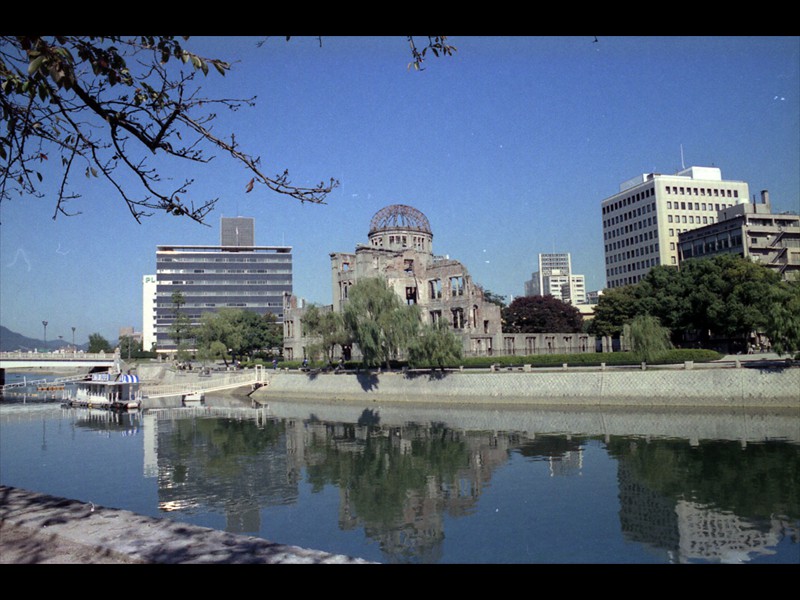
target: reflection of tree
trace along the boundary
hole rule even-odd
[[[314,437],[307,451],[309,481],[317,491],[327,484],[337,485],[342,491],[342,527],[352,527],[361,522],[368,536],[378,539],[390,559],[399,562],[437,562],[444,534],[442,520],[445,513],[463,514],[471,508],[478,498],[485,475],[482,471],[507,460],[506,445],[499,452],[497,439],[493,435],[476,432],[467,433],[436,425],[425,427],[413,425],[388,428],[327,425],[327,435]]]
[[[723,441],[705,441],[694,447],[681,440],[652,440],[646,443],[632,443],[629,438],[612,438],[608,445],[609,453],[625,463],[631,474],[650,489],[674,500],[689,499],[697,503],[713,506],[719,510],[728,510],[744,518],[767,521],[773,516],[794,520],[800,518],[800,446],[780,443],[742,445],[737,442]]]
[[[285,425],[281,422],[268,419],[261,428],[252,420],[216,418],[209,419],[199,418],[159,422],[159,495],[162,507],[168,510],[199,504],[224,512],[230,524],[245,523],[253,524],[247,530],[257,534],[258,528],[253,516],[259,507],[266,504],[284,504],[297,498],[296,481],[292,479],[285,452]]]

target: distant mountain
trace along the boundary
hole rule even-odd
[[[45,346],[45,341],[26,337],[10,330],[4,326],[0,326],[0,351],[15,351],[20,350],[24,351],[43,350],[55,350],[65,346],[71,346],[70,342],[58,339],[54,340],[48,340]],[[78,348],[85,350],[87,344],[79,345]]]

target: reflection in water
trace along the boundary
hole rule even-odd
[[[652,440],[648,442],[621,438],[612,440],[608,445],[609,453],[618,459],[621,508],[620,516],[622,529],[631,539],[668,550],[675,560],[681,562],[703,561],[746,562],[751,554],[772,554],[772,549],[783,537],[791,536],[797,544],[800,515],[800,454],[796,445],[782,444],[751,444],[744,448],[738,443],[726,441],[703,442],[693,447],[680,440]]]
[[[798,544],[800,481],[800,445],[782,442],[749,443],[721,440],[703,441],[609,435],[531,434],[527,432],[455,429],[440,422],[384,423],[376,410],[365,410],[351,422],[326,421],[312,412],[305,418],[270,417],[263,411],[244,411],[252,418],[211,418],[175,418],[181,411],[170,411],[170,417],[149,414],[157,431],[159,497],[162,510],[218,510],[226,515],[228,531],[258,535],[261,528],[259,507],[296,503],[303,474],[315,493],[334,485],[339,493],[338,527],[344,531],[360,529],[379,546],[387,562],[442,563],[446,519],[471,516],[495,471],[506,466],[513,454],[547,464],[550,477],[582,475],[584,450],[589,442],[599,443],[616,462],[620,504],[619,527],[626,539],[651,548],[675,562],[745,562],[760,554],[769,554],[783,538]]]
[[[0,483],[10,485],[251,535],[388,562],[417,563],[456,562],[800,562],[800,431],[797,414],[704,412],[671,414],[655,411],[459,410],[371,407],[273,402],[269,408],[213,406],[213,400],[204,407],[121,413],[97,410],[0,405]]]

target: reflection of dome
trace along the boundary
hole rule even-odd
[[[423,213],[410,206],[397,204],[385,207],[377,212],[373,217],[371,221],[369,235],[371,236],[376,233],[385,231],[400,230],[406,230],[422,232],[433,236],[428,219]]]

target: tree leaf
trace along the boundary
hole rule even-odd
[[[37,71],[45,60],[45,55],[40,55],[30,62],[28,68],[28,74],[31,75]]]

